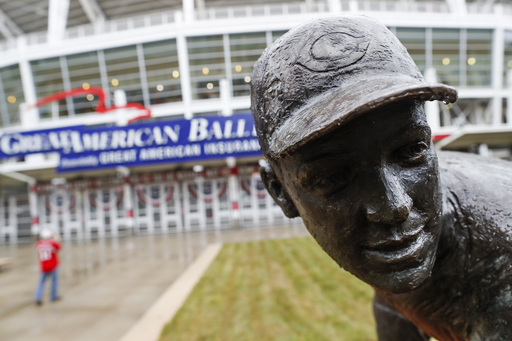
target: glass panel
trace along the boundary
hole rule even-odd
[[[512,31],[505,31],[505,41],[504,52],[505,56],[504,61],[504,85],[507,86],[507,74],[509,75],[508,86],[512,88]]]
[[[31,62],[31,64],[34,80],[37,97],[38,100],[65,90],[63,84],[61,68],[59,58],[52,58],[50,59],[35,61]],[[52,102],[39,108],[40,116],[41,118],[45,118],[61,116],[68,116],[66,101],[64,99],[57,102]]]
[[[272,32],[272,41],[274,42],[288,31],[274,31],[276,32]]]
[[[424,28],[396,28],[396,35],[401,42],[407,49],[409,53],[422,73],[424,73],[426,68],[426,53],[425,48],[426,34]]]
[[[20,73],[18,65],[13,65],[0,70],[0,80],[1,78],[3,92],[0,96],[0,101],[2,101],[0,109],[1,110],[0,125],[6,125],[20,123],[19,109],[19,105],[25,101],[24,96]]]
[[[174,40],[168,40],[144,44],[143,46],[149,92],[151,104],[155,104],[173,102],[178,102],[182,100],[179,68],[176,41]]]
[[[223,39],[221,35],[217,36],[187,38],[190,68],[190,73],[192,89],[192,99],[220,98],[220,93],[219,80],[226,78],[224,52],[223,45]]]
[[[113,90],[120,89],[125,91],[127,100],[129,102],[137,102],[144,105],[140,76],[140,72],[137,55],[136,46],[128,46],[114,49],[105,50],[105,58],[110,89]]]
[[[253,65],[260,56],[262,52],[266,47],[266,38],[265,33],[250,33],[246,34],[242,34],[230,35],[230,44],[233,84],[233,96],[249,96],[250,92],[250,83],[253,70]]]
[[[491,70],[492,58],[491,54],[492,48],[492,30],[467,30],[467,58],[465,62],[467,71],[467,86],[491,86]]]
[[[477,125],[486,125],[492,123],[492,110],[489,105],[490,101],[489,99],[484,99],[467,98],[463,99],[459,99],[456,103],[445,105],[441,107],[442,111],[441,120],[442,126],[454,126]]]
[[[502,114],[502,122],[508,124],[512,124],[512,121],[511,123],[508,116],[507,118],[507,99],[503,98],[501,102]],[[510,105],[512,105],[511,103]]]
[[[459,45],[460,33],[458,29],[433,29],[432,35],[433,37],[432,47],[433,51],[432,62],[437,72],[438,81],[444,83],[455,86],[460,85],[460,66]]]
[[[69,73],[71,88],[82,88],[86,90],[92,87],[102,87],[101,78],[97,54],[95,51],[86,53],[69,56],[67,57],[67,61]],[[86,95],[74,97],[73,100],[75,110],[75,114],[94,112],[99,99],[91,94],[86,96]]]

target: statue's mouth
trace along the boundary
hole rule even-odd
[[[424,230],[424,225],[419,225],[413,230],[407,231],[402,233],[398,233],[378,241],[369,243],[363,246],[362,252],[366,259],[372,263],[393,265],[398,264],[403,265],[411,263],[417,263],[421,261],[419,258],[422,252],[424,246],[427,241],[427,235]]]

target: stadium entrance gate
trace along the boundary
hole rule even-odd
[[[263,186],[259,173],[259,166],[250,164],[233,168],[223,167],[206,169],[199,173],[188,170],[163,173],[150,173],[136,174],[125,177],[98,178],[90,180],[69,181],[58,186],[48,183],[36,185],[37,201],[37,218],[32,217],[32,223],[38,225],[32,231],[47,228],[61,234],[64,240],[114,237],[129,234],[146,234],[201,230],[217,230],[231,228],[249,228],[255,226],[280,224],[288,221]],[[19,237],[33,239],[30,233],[30,218],[27,196],[21,197],[0,197],[0,242],[16,242]]]

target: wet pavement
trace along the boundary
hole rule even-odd
[[[156,235],[119,237],[92,241],[64,242],[60,256],[61,264],[59,268],[59,294],[63,298],[56,302],[49,302],[50,281],[46,283],[43,306],[36,306],[33,297],[39,278],[39,272],[34,245],[0,245],[0,257],[12,258],[12,264],[0,272],[0,340],[11,341],[53,341],[57,340],[86,341],[118,340],[145,312],[201,252],[208,244],[236,242],[274,238],[285,238],[309,235],[301,223],[282,226],[215,231],[202,231]]]

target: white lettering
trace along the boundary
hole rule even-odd
[[[230,138],[232,135],[232,130],[233,124],[232,120],[228,120],[225,122],[224,133],[224,137],[226,138]]]
[[[84,149],[82,143],[81,137],[79,132],[75,131],[71,131],[70,135],[72,148],[75,153],[83,152]]]
[[[153,137],[156,144],[159,145],[163,144],[166,142],[166,138],[164,141],[160,127],[156,126],[153,129]]]
[[[61,148],[65,153],[69,153],[71,146],[71,142],[69,136],[69,131],[62,131],[59,133],[60,143]]]
[[[61,158],[60,165],[61,168],[67,168],[88,167],[96,167],[98,164],[98,159],[94,156],[90,156],[75,158]]]
[[[144,140],[143,142],[143,136],[150,135],[151,133],[150,129],[148,128],[144,128],[146,129],[140,129],[136,131],[135,130],[135,135],[134,140],[135,142],[135,146],[140,147],[144,147],[146,144]]]
[[[120,164],[125,163],[132,162],[136,161],[136,150],[132,149],[129,150],[101,152],[99,155],[99,159],[100,163],[104,165],[109,164]]]
[[[208,137],[208,120],[203,118],[199,118],[201,119],[192,119],[190,125],[190,131],[188,140],[191,142],[201,141]]]
[[[108,132],[102,132],[100,133],[99,148],[100,150],[104,150],[107,149],[108,144],[110,140],[110,133]]]
[[[13,135],[3,136],[1,140],[1,145],[2,151],[6,154],[15,154],[20,152],[19,149],[19,143],[20,135],[15,134],[17,135]]]
[[[83,134],[82,137],[84,148],[87,150],[98,150],[99,142],[99,135],[98,133],[94,133],[92,134]]]
[[[208,140],[212,140],[211,139],[214,135],[216,139],[221,139],[223,138],[222,129],[220,123],[221,122],[215,121],[212,124],[208,137]]]
[[[164,126],[164,133],[175,143],[177,143],[179,139],[180,126],[178,125],[177,124],[174,128],[174,129],[170,126]]]
[[[145,135],[147,135],[148,136],[144,144],[144,146],[149,146],[153,145],[153,143],[155,139],[151,129],[150,128],[146,128],[144,129]]]
[[[242,119],[239,119],[237,125],[237,132],[236,136],[239,138],[246,137],[251,134],[249,133],[246,134],[245,129],[246,121]]]
[[[24,136],[23,141],[22,147],[23,151],[30,152],[37,152],[41,151],[42,142],[41,141],[41,137],[38,133],[37,135],[32,135]]]
[[[111,148],[115,149],[120,147],[121,148],[125,148],[127,144],[127,132],[123,130],[117,130],[113,132],[111,142]]]
[[[222,141],[218,142],[206,143],[204,146],[204,151],[205,155],[219,155],[239,153],[259,151],[260,147],[258,142],[255,138],[250,140],[238,140],[226,142]]]
[[[50,132],[48,135],[49,140],[51,145],[53,149],[60,149],[61,147],[60,140],[57,132]]]
[[[189,157],[194,156],[201,156],[201,146],[197,144],[192,144],[190,145],[166,146],[151,148],[145,148],[140,150],[139,155],[139,160],[143,161],[160,160],[168,160],[172,159]]]
[[[98,162],[117,163],[123,160],[133,161],[134,153],[139,153],[139,148],[146,149],[139,154],[149,160],[161,160],[191,156],[196,156],[202,153],[203,145],[197,145],[193,147],[177,146],[180,141],[181,126],[179,124],[167,123],[167,125],[152,126],[112,129],[95,128],[91,130],[73,129],[59,129],[58,131],[17,133],[0,136],[0,148],[3,155],[11,155],[43,152],[51,150],[60,150],[63,154],[80,153],[91,151],[108,152],[107,154],[102,154]],[[243,141],[238,139],[256,135],[255,127],[251,126],[249,121],[245,118],[236,120],[232,118],[213,120],[209,118],[195,118],[190,121],[188,140],[192,146],[196,142],[212,142],[205,145],[205,153],[212,155],[221,155],[233,153],[259,150],[259,146],[250,141]],[[121,154],[128,149],[137,150],[131,153]],[[78,163],[76,157],[68,159]]]
[[[134,146],[135,142],[135,131],[134,129],[130,129],[128,132],[127,143],[126,142],[126,147],[130,148]]]

